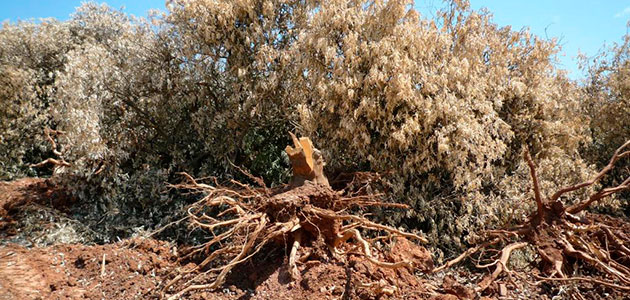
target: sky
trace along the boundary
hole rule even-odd
[[[0,21],[11,21],[35,19],[53,17],[60,20],[66,20],[74,11],[76,6],[80,6],[82,2],[91,2],[84,0],[0,0]],[[124,11],[139,17],[147,15],[148,10],[153,9],[165,10],[165,0],[97,0],[92,2],[102,3],[105,2],[110,6],[118,9],[124,6]]]
[[[510,26],[516,31],[528,26],[533,34],[550,38],[557,37],[562,45],[562,50],[558,57],[560,61],[558,68],[569,70],[569,76],[574,79],[583,79],[583,73],[578,68],[576,58],[579,50],[588,56],[594,56],[603,45],[621,41],[622,37],[626,32],[626,25],[630,17],[630,0],[518,0],[470,0],[473,8],[478,9],[485,7],[494,15],[494,22],[501,26]],[[67,19],[77,6],[81,4],[82,0],[0,0],[0,21],[8,20],[13,21],[52,17],[62,20]],[[96,2],[105,2],[116,8],[125,7],[124,11],[137,16],[146,16],[148,9],[159,9],[164,10],[164,0],[102,0]],[[415,6],[422,14],[442,5],[442,0],[416,0]]]
[[[473,9],[487,8],[493,14],[493,22],[501,26],[511,26],[513,30],[519,30],[526,27],[533,33],[541,37],[552,38],[558,38],[562,48],[558,56],[559,61],[558,68],[568,70],[570,78],[578,80],[584,78],[584,72],[578,68],[577,56],[580,52],[590,57],[596,55],[603,46],[622,42],[622,38],[627,32],[627,24],[630,19],[630,0],[603,0],[599,1],[589,0],[470,0]],[[428,12],[441,5],[442,0],[416,0],[415,8],[421,12]]]

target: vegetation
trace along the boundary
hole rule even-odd
[[[5,23],[0,30],[0,149],[0,176],[3,180],[26,176],[51,176],[71,189],[74,196],[103,213],[124,212],[155,220],[171,212],[188,198],[166,193],[166,182],[180,181],[177,172],[187,172],[193,177],[249,180],[238,168],[246,169],[272,186],[289,181],[289,160],[282,150],[290,142],[289,131],[311,137],[328,162],[325,170],[331,180],[344,172],[367,171],[381,173],[389,197],[414,209],[376,214],[391,224],[425,232],[430,243],[451,255],[479,236],[481,230],[523,221],[532,204],[530,170],[522,154],[528,149],[537,166],[540,189],[550,191],[588,180],[630,135],[628,88],[628,36],[624,43],[604,52],[591,66],[588,81],[579,85],[554,66],[558,41],[539,38],[526,30],[517,31],[494,24],[490,12],[472,10],[466,0],[450,0],[434,19],[412,10],[412,1],[318,1],[274,0],[217,1],[169,0],[167,12],[144,19],[131,17],[106,6],[86,3],[67,21]],[[568,205],[587,198],[592,189],[565,194],[562,201]],[[601,204],[614,210],[620,197]]]
[[[608,163],[607,158],[613,154],[616,147],[624,143],[630,136],[630,89],[628,78],[630,74],[630,35],[625,35],[621,44],[615,44],[609,48],[605,48],[593,58],[583,57],[581,63],[588,72],[588,76],[583,88],[585,93],[583,105],[590,120],[590,128],[592,135],[592,142],[585,151],[585,156],[602,167]],[[630,162],[626,159],[604,182],[608,185],[617,185],[630,174]],[[630,206],[626,200],[630,198],[630,193],[625,191],[617,204],[623,206],[626,216],[630,211]]]

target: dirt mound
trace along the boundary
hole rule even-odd
[[[417,276],[413,271],[406,268],[382,268],[366,260],[364,256],[358,254],[334,258],[322,254],[317,260],[311,260],[298,264],[299,279],[293,280],[287,262],[286,252],[276,247],[268,247],[266,255],[258,256],[246,263],[235,267],[221,288],[214,290],[201,290],[185,295],[185,299],[427,299],[431,293],[432,286]],[[375,251],[374,255],[385,261],[393,261],[404,256],[418,266],[430,267],[432,262],[429,251],[403,238],[396,238],[391,248]],[[185,278],[170,289],[176,291],[187,286]],[[302,251],[307,252],[318,248],[305,246]],[[183,267],[188,269],[196,267],[190,264]],[[196,278],[202,283],[204,278]]]
[[[51,199],[51,195],[47,195],[48,187],[47,180],[38,178],[25,178],[18,180],[9,182],[1,181],[0,184],[0,221],[0,225],[9,223],[10,219],[10,213],[19,207],[31,202],[38,201],[45,199]]]
[[[430,254],[427,250],[402,236],[366,236],[365,240],[369,242],[372,258],[384,264],[403,261],[411,262],[414,268],[392,268],[382,267],[367,260],[364,252],[358,242],[337,244],[337,251],[330,251],[323,238],[303,239],[294,256],[297,278],[292,278],[289,260],[293,242],[289,237],[270,243],[249,260],[235,266],[227,276],[224,284],[214,290],[202,289],[189,292],[182,299],[474,299],[479,296],[477,290],[479,280],[485,272],[453,267],[433,274],[425,273],[432,268]],[[62,244],[45,247],[26,248],[0,239],[5,246],[0,246],[0,299],[159,299],[171,296],[191,284],[203,284],[213,280],[212,276],[204,277],[205,269],[201,268],[201,273],[191,273],[172,286],[167,286],[174,278],[188,270],[198,269],[200,261],[180,260],[186,253],[181,244],[178,250],[167,243],[149,239],[135,239],[99,246],[89,246],[78,244]],[[592,281],[545,281],[536,283],[540,274],[518,271],[525,277],[515,277],[507,281],[498,277],[495,286],[486,290],[486,294],[511,299],[550,299],[554,297],[565,298],[580,294],[589,299],[599,299],[607,294],[614,299],[625,299],[623,292],[615,292]],[[59,197],[44,179],[25,179],[0,185],[0,197],[3,221],[15,220],[19,223],[25,207],[40,210],[63,205],[50,199]],[[615,236],[624,237],[630,226],[627,220],[600,215],[587,214],[583,217],[603,228],[618,228],[612,231]],[[301,201],[325,206],[330,195],[314,192],[297,194],[314,196]],[[292,216],[291,207],[274,202],[268,202],[269,210],[288,213],[277,215],[277,220]],[[289,200],[288,194],[296,194],[295,190],[280,197]]]
[[[187,260],[176,261],[184,256],[166,243],[150,239],[134,239],[112,244],[93,246],[78,244],[68,244],[61,239],[53,246],[28,248],[13,243],[6,236],[22,235],[26,222],[41,231],[48,227],[59,227],[55,220],[44,218],[40,221],[27,220],[25,216],[33,212],[40,217],[46,210],[55,211],[67,209],[71,201],[49,181],[44,179],[28,178],[0,184],[0,216],[4,226],[0,230],[4,246],[0,247],[0,299],[140,299],[161,298],[168,295],[168,284],[184,269],[199,267]],[[323,234],[320,239],[305,240],[293,256],[301,258],[293,264],[299,274],[299,279],[293,280],[290,273],[287,252],[291,250],[292,240],[281,241],[277,240],[246,263],[237,266],[228,276],[225,284],[216,289],[195,291],[185,296],[191,299],[250,299],[339,298],[354,299],[393,298],[418,298],[428,291],[425,284],[413,272],[430,270],[432,266],[430,252],[401,236],[377,242],[367,239],[373,246],[371,257],[386,264],[404,260],[417,268],[382,268],[365,259],[365,253],[355,245],[343,243],[338,245],[338,250],[346,254],[333,253],[329,251]],[[266,203],[268,211],[278,211],[272,222],[289,222],[295,215],[295,210],[309,203],[322,207],[333,208],[337,193],[306,184]],[[183,280],[170,288],[173,292],[186,287],[187,281]],[[318,229],[305,223],[305,227],[314,232]],[[200,275],[197,280],[203,282],[209,280]],[[320,225],[319,230],[328,228]],[[33,246],[41,243],[29,243]]]
[[[46,180],[44,179],[32,178],[26,178],[10,182],[0,182],[0,232],[2,233],[2,237],[15,234],[15,228],[16,222],[13,217],[16,209],[34,201],[46,198],[41,194],[45,194]]]
[[[78,207],[72,197],[62,188],[49,179],[33,178],[26,178],[10,182],[0,182],[0,245],[4,245],[14,243],[29,247],[36,246],[40,247],[62,243],[93,243],[97,234],[90,228],[90,224],[96,223],[100,220],[90,220],[86,222],[78,217],[85,211]]]
[[[15,212],[25,206],[33,204],[42,204],[52,208],[62,209],[72,203],[71,198],[62,190],[58,188],[51,180],[42,178],[25,178],[10,182],[0,181],[0,230],[4,229],[15,223]]]
[[[135,239],[102,246],[62,245],[30,249],[12,244],[0,248],[0,299],[160,299],[162,290],[179,268],[189,268],[191,264],[183,266],[176,264],[176,249],[167,243],[149,239]],[[258,257],[249,263],[238,266],[230,275],[222,288],[212,291],[199,291],[188,294],[184,299],[427,299],[431,294],[432,285],[405,268],[397,269],[378,268],[358,255],[348,255],[346,261],[325,260],[308,262],[299,265],[301,279],[296,282],[291,281],[284,254],[276,248],[274,252]],[[418,254],[424,253],[420,256],[414,255],[414,261],[420,264],[430,259],[428,252],[403,238],[398,238],[392,250]],[[381,251],[384,260],[396,258],[392,251]]]
[[[0,299],[138,299],[157,298],[156,288],[173,265],[171,249],[167,243],[150,240],[137,239],[114,244],[99,246],[71,245],[58,245],[49,247],[28,249],[17,245],[8,245],[0,248]]]

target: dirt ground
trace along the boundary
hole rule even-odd
[[[0,300],[9,299],[165,299],[182,289],[185,284],[203,283],[204,278],[189,276],[170,286],[170,282],[179,274],[194,267],[196,262],[178,259],[185,250],[186,246],[139,236],[104,245],[88,245],[65,239],[38,248],[38,243],[27,243],[28,235],[45,233],[60,236],[56,219],[39,218],[36,227],[56,229],[47,231],[24,231],[25,211],[52,209],[63,215],[64,207],[73,203],[45,179],[23,179],[12,182],[0,182]],[[630,299],[624,294],[606,294],[592,285],[588,294],[582,286],[567,284],[557,285],[550,283],[537,285],[527,284],[528,278],[502,281],[488,291],[488,297],[480,297],[473,292],[474,284],[483,276],[483,272],[473,273],[462,267],[455,267],[436,274],[425,274],[433,265],[429,251],[403,238],[399,238],[377,250],[374,255],[383,261],[396,261],[403,259],[414,262],[415,270],[403,268],[395,269],[376,267],[358,254],[341,258],[322,255],[317,259],[309,260],[298,265],[301,278],[292,282],[287,267],[287,247],[270,247],[252,260],[235,268],[228,277],[222,288],[214,291],[200,290],[184,294],[182,299],[602,299],[607,295],[611,299]],[[582,294],[581,298],[574,298],[575,290]]]
[[[159,299],[163,296],[160,290],[178,266],[174,258],[174,248],[167,243],[148,239],[136,239],[102,246],[60,245],[29,249],[21,246],[9,245],[0,248],[0,299]],[[415,299],[427,299],[429,294],[423,286],[427,284],[406,270],[377,270],[372,266],[358,259],[350,259],[347,264],[333,263],[316,263],[303,266],[303,278],[299,284],[290,283],[286,269],[277,265],[283,265],[281,259],[273,258],[263,261],[241,267],[231,275],[224,289],[213,292],[202,291],[184,296],[188,299],[338,299],[374,298],[377,287],[351,288],[356,285],[347,282],[381,282],[385,285],[395,284],[401,289],[396,291],[396,297],[384,295],[380,298]]]
[[[167,243],[150,240],[130,240],[119,243],[100,246],[68,245],[57,245],[44,248],[27,248],[10,244],[0,249],[0,299],[147,299],[156,294],[156,288],[164,279],[173,263],[170,248]]]
[[[41,235],[50,231],[32,230],[26,232],[24,223],[34,221],[24,219],[24,211],[55,209],[60,215],[71,202],[47,180],[29,178],[16,181],[0,183],[0,236],[3,244],[0,248],[0,299],[158,299],[167,297],[177,291],[185,281],[165,289],[166,285],[182,270],[191,269],[195,262],[178,262],[178,246],[168,242],[139,237],[103,245],[87,245],[75,243],[63,243],[42,247],[35,247],[38,243],[27,242],[36,238],[28,235]],[[329,299],[402,299],[426,299],[431,297],[433,287],[425,279],[421,279],[414,270],[376,268],[356,254],[343,259],[324,258],[299,265],[301,276],[299,283],[291,282],[287,269],[285,248],[270,247],[269,251],[246,264],[239,266],[232,272],[223,288],[216,291],[200,291],[183,295],[187,299],[302,299],[308,298]],[[432,267],[431,255],[427,250],[404,239],[399,239],[390,250],[378,254],[385,260],[407,259],[427,269]],[[47,228],[54,227],[58,218],[36,218],[35,227]],[[54,231],[54,236],[61,236],[58,232]]]

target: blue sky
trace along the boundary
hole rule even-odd
[[[559,38],[563,49],[559,56],[560,62],[559,67],[568,70],[572,78],[578,79],[582,77],[575,59],[579,50],[588,55],[594,55],[605,43],[609,44],[621,41],[621,37],[626,33],[626,25],[630,17],[630,0],[606,0],[598,1],[576,0],[471,0],[472,7],[476,9],[486,7],[493,13],[495,22],[502,26],[510,25],[515,31],[528,26],[535,35]],[[33,18],[52,17],[60,19],[66,19],[82,1],[78,0],[0,0],[0,21],[7,20],[14,21],[18,19],[25,20]],[[110,6],[118,8],[125,5],[125,11],[136,16],[145,16],[148,9],[164,9],[165,0],[105,0]],[[442,5],[442,0],[416,0],[416,8],[424,13]]]
[[[622,42],[622,36],[626,34],[626,25],[630,19],[630,0],[604,0],[600,1],[586,0],[470,0],[473,9],[487,8],[494,15],[493,22],[503,26],[511,26],[513,30],[519,30],[525,27],[529,27],[531,32],[539,36],[551,38],[555,37],[559,39],[562,49],[558,56],[560,62],[558,67],[569,71],[569,76],[574,79],[583,79],[583,72],[579,70],[576,58],[579,50],[588,56],[593,56],[601,49],[604,44],[610,45],[615,42]],[[416,8],[422,12],[427,12],[441,5],[441,0],[416,0]]]
[[[80,6],[82,2],[91,2],[83,0],[0,0],[0,21],[10,20],[11,21],[34,19],[53,17],[62,20],[67,19],[74,11],[76,6]],[[146,16],[149,9],[159,9],[164,10],[165,0],[97,0],[93,2],[101,3],[104,2],[115,8],[125,7],[125,12],[138,16]]]

